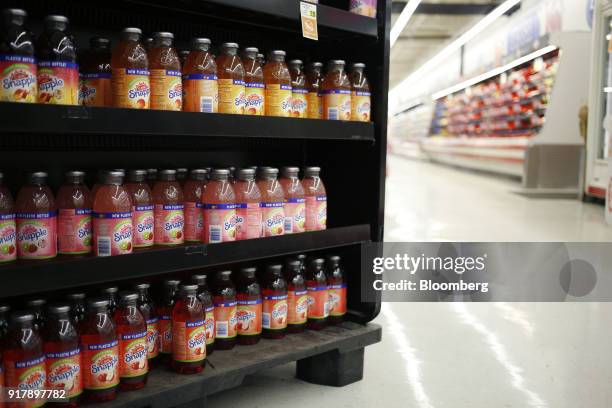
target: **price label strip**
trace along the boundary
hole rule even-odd
[[[300,1],[300,9],[303,37],[313,40],[318,40],[317,15],[317,8],[316,4],[306,3],[308,2]]]

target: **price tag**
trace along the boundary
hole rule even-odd
[[[317,17],[317,6],[313,4],[302,1],[300,3],[300,9],[303,37],[314,40],[318,40]]]

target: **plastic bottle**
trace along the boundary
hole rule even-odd
[[[191,50],[183,66],[183,111],[195,112],[218,113],[219,95],[217,71],[217,66],[215,60],[210,52],[211,41],[207,38],[194,38],[191,42]]]
[[[328,307],[328,284],[327,277],[323,268],[324,264],[324,260],[320,258],[316,258],[310,260],[306,273],[306,283],[309,299],[308,316],[307,329],[318,330],[324,328],[327,324],[327,320],[329,312]]]
[[[167,169],[159,171],[159,178],[153,189],[153,201],[155,205],[155,226],[154,237],[156,245],[178,245],[184,243],[184,228],[185,220],[184,215],[183,192],[181,187],[176,177],[176,170]]]
[[[308,306],[308,293],[306,287],[304,276],[302,272],[302,265],[300,259],[289,259],[285,264],[284,271],[284,277],[287,283],[287,304],[288,308],[287,317],[287,333],[297,333],[302,332],[306,329]]]
[[[151,90],[150,79],[149,62],[147,52],[141,42],[142,31],[138,28],[129,27],[122,30],[120,40],[113,50],[111,59],[112,75],[111,81],[113,96],[113,106],[122,108],[145,109],[150,109]]]
[[[304,275],[305,277],[306,271],[307,256],[304,254],[299,254],[295,257],[300,261],[301,265],[301,269],[302,275]]]
[[[34,324],[37,329],[41,331],[44,327],[46,322],[45,310],[45,306],[48,304],[46,300],[42,298],[36,298],[28,300],[25,304],[27,310],[34,314]]]
[[[151,109],[178,111],[182,111],[182,76],[180,60],[173,44],[174,40],[174,35],[169,32],[157,32],[153,34],[153,44],[151,48],[148,52],[150,71],[151,93]]]
[[[177,280],[166,280],[163,284],[163,289],[162,299],[157,308],[157,316],[159,316],[158,328],[160,335],[160,342],[159,349],[161,362],[167,365],[170,365],[172,358],[172,311],[175,303],[175,299],[180,282]]]
[[[2,173],[0,171],[0,263],[15,261],[17,258],[17,243],[16,222],[15,205],[12,194],[8,188],[3,185],[4,178]]]
[[[322,70],[323,64],[320,62],[313,62],[308,65],[308,69],[306,75],[306,87],[308,91],[307,97],[308,105],[308,118],[315,119],[322,119],[323,107],[322,96],[320,92],[320,87],[322,80]]]
[[[141,283],[134,286],[134,288],[138,294],[138,298],[137,305],[145,321],[146,327],[146,335],[147,353],[148,365],[150,369],[158,363],[160,335],[159,332],[159,325],[157,311],[152,299],[149,294],[149,289],[151,285],[148,283]]]
[[[130,195],[132,203],[133,237],[133,244],[134,248],[142,248],[154,246],[154,207],[153,203],[152,192],[146,181],[147,174],[147,170],[130,170],[128,174],[128,181],[124,186]]]
[[[258,185],[262,197],[261,202],[263,222],[263,232],[265,237],[281,235],[284,235],[285,213],[284,209],[285,199],[285,194],[281,185],[278,180],[278,169],[270,167],[260,167],[258,170]]]
[[[100,292],[102,296],[108,300],[108,309],[112,316],[114,316],[118,303],[118,297],[119,289],[115,285],[111,287],[103,288]]]
[[[326,257],[326,273],[328,280],[328,293],[329,313],[328,322],[331,324],[338,324],[343,321],[347,310],[347,287],[344,276],[344,271],[340,264],[341,259],[340,256],[334,255]]]
[[[204,364],[206,356],[206,342],[204,322],[204,314],[202,304],[197,296],[198,285],[186,285],[184,284],[179,286],[179,297],[173,309],[172,336],[172,368],[177,372],[183,374],[193,374],[201,372],[204,368]]]
[[[89,190],[84,183],[85,173],[80,171],[68,171],[65,176],[65,182],[58,191],[56,200],[58,209],[58,253],[65,255],[81,255],[90,253],[92,250],[93,231],[92,230],[92,202]]]
[[[106,107],[112,106],[111,65],[111,56],[110,39],[102,37],[92,37],[90,40],[90,50],[83,56],[80,68],[80,78],[81,82],[79,96],[80,103],[87,106]]]
[[[123,181],[123,173],[116,171],[109,171],[104,174],[103,183],[96,192],[93,203],[94,249],[95,256],[111,256],[129,254],[133,252],[133,236],[132,203],[130,195],[122,185]]]
[[[262,291],[263,299],[263,316],[262,320],[263,332],[263,337],[270,339],[279,339],[284,337],[286,332],[287,324],[288,307],[287,302],[287,284],[282,275],[282,265],[278,264],[268,265],[264,275]]]
[[[205,222],[204,237],[206,243],[218,243],[231,241],[235,241],[236,237],[236,198],[234,190],[229,180],[229,169],[213,169],[211,179],[207,185],[202,201],[204,202],[204,218]]]
[[[215,348],[221,350],[226,350],[231,349],[236,345],[237,327],[237,303],[235,287],[231,279],[231,270],[219,271],[216,275],[215,288],[213,296],[214,310],[216,331],[215,336]]]
[[[237,331],[239,344],[246,345],[252,345],[258,343],[261,337],[262,329],[262,300],[261,289],[256,277],[256,268],[253,267],[241,268],[238,279],[237,292],[238,311],[237,312]]]
[[[297,59],[289,61],[289,69],[292,81],[292,106],[291,117],[305,118],[308,117],[308,100],[307,98],[308,90],[306,86],[306,78],[303,69],[303,64],[301,60]]]
[[[147,326],[144,318],[138,307],[138,294],[134,292],[120,292],[119,297],[119,303],[114,318],[117,328],[117,332],[119,343],[119,373],[120,379],[119,388],[124,391],[136,390],[143,388],[146,384],[148,371],[147,350]]]
[[[351,120],[351,84],[345,71],[345,62],[342,60],[332,60],[328,62],[327,72],[321,84],[320,92],[323,97],[323,119],[334,120]]]
[[[192,282],[198,286],[198,290],[197,295],[203,306],[205,322],[206,344],[206,355],[208,356],[212,354],[214,350],[215,335],[216,325],[215,327],[214,305],[212,295],[207,284],[207,275],[203,274],[197,274],[192,276]]]
[[[244,49],[243,56],[243,62],[245,73],[245,114],[250,115],[263,116],[265,110],[264,97],[264,88],[265,90],[263,70],[261,64],[257,59],[258,49],[254,47],[249,47]]]
[[[266,116],[274,116],[289,117],[291,110],[292,93],[291,78],[288,67],[285,63],[286,52],[278,49],[270,52],[268,61],[264,67],[265,91],[265,112]]]
[[[3,85],[0,89],[0,101],[33,103],[37,102],[37,68],[31,32],[25,25],[27,14],[23,9],[3,9],[0,30],[2,34],[0,41],[0,81]]]
[[[86,294],[82,292],[77,292],[66,295],[66,299],[70,306],[70,310],[72,318],[73,324],[77,329],[78,325],[84,320],[85,316],[85,304]]]
[[[219,113],[245,114],[245,74],[241,59],[237,54],[239,47],[237,43],[223,43],[221,47],[221,54],[217,59],[219,98]]]
[[[86,314],[85,319],[79,328],[82,356],[83,385],[86,399],[91,402],[103,402],[115,399],[119,382],[119,356],[118,339],[115,324],[109,312],[109,300],[100,298],[92,298],[87,300]]]
[[[306,204],[306,231],[325,230],[327,227],[327,199],[326,190],[320,175],[320,167],[306,167],[304,170],[304,178],[302,184],[305,192]]]
[[[22,187],[18,193],[16,206],[17,232],[17,254],[20,259],[44,259],[57,257],[57,210],[53,193],[47,185],[47,172],[34,172],[29,175],[28,184]]]
[[[241,169],[237,171],[237,179],[234,185],[236,200],[236,240],[259,238],[263,236],[262,221],[262,209],[260,205],[262,200],[260,191],[255,180],[255,169]]]
[[[83,371],[81,366],[82,360],[78,333],[71,316],[71,309],[69,304],[51,304],[47,309],[47,325],[45,326],[43,347],[46,361],[46,372],[47,380],[45,388],[55,390],[65,390],[68,401],[53,405],[68,407],[76,407],[83,392]]]
[[[285,215],[284,234],[300,233],[305,231],[306,213],[306,200],[303,186],[299,178],[299,167],[283,167],[281,170],[281,177],[279,181],[285,193],[286,202],[284,208]]]
[[[365,64],[361,63],[352,63],[349,77],[351,84],[351,120],[355,121],[368,122],[370,121],[371,111],[371,95],[368,81],[364,72],[365,68]]]
[[[203,242],[204,234],[204,206],[202,198],[205,191],[208,178],[206,169],[192,169],[189,178],[184,185],[185,227],[185,241],[190,242]]]
[[[67,105],[78,105],[79,73],[76,48],[73,37],[68,31],[69,18],[59,15],[50,15],[45,17],[43,21],[44,31],[38,39],[36,50],[38,58],[38,71],[37,75],[38,85],[38,102],[43,103]]]

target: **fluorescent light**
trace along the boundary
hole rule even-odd
[[[433,99],[438,99],[454,93],[485,80],[501,74],[502,73],[532,60],[553,51],[557,49],[557,47],[553,45],[549,45],[525,56],[519,58],[503,66],[495,68],[487,72],[474,77],[435,93],[432,96]]]
[[[391,29],[390,36],[390,47],[394,47],[393,46],[399,37],[401,33],[414,13],[419,4],[420,4],[421,0],[409,0],[402,10],[396,21]]]

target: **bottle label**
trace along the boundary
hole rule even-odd
[[[81,73],[80,77],[79,98],[79,103],[86,106],[107,107],[112,106],[112,98],[111,77],[111,73]]]
[[[183,322],[177,321],[173,322],[172,329],[173,335],[172,350],[173,360],[180,362],[197,362],[206,359],[206,337],[204,323],[204,319],[191,322]]]
[[[219,95],[219,113],[241,114],[245,114],[245,82],[241,80],[225,79],[218,79]]]
[[[52,61],[42,61],[38,63],[38,103],[69,105],[78,105],[79,77],[78,68],[78,64],[70,62]]]
[[[14,261],[17,257],[17,239],[15,214],[0,214],[0,263],[5,262]]]
[[[376,17],[376,10],[377,0],[351,0],[350,3],[349,10],[353,13],[358,14],[369,17]]]
[[[204,222],[204,204],[193,202],[184,202],[185,210],[185,241],[190,242],[203,242]]]
[[[287,295],[275,295],[273,296],[264,296],[263,301],[262,325],[264,329],[277,330],[285,329],[287,325],[288,306],[287,303]]]
[[[82,344],[83,356],[83,377],[85,389],[98,390],[111,388],[117,386],[119,382],[119,356],[118,341],[114,341],[100,344]]]
[[[159,324],[160,342],[160,353],[167,354],[172,354],[172,317],[167,315],[162,315],[158,323]]]
[[[326,229],[327,213],[327,197],[323,195],[319,195],[315,196],[310,196],[306,197],[306,230],[309,231],[322,230]]]
[[[150,96],[151,92],[150,79],[150,71],[142,69],[131,69],[122,68],[118,69],[112,69],[112,81],[113,105],[117,107],[139,109],[150,109]]]
[[[128,254],[132,253],[132,237],[133,233],[132,212],[110,212],[108,213],[93,213],[94,235],[94,249],[96,256],[111,256]]]
[[[182,244],[184,241],[184,226],[185,222],[184,215],[184,205],[180,204],[166,205],[156,204],[154,213],[155,223],[155,229],[154,234],[155,244],[160,245],[173,245]]]
[[[289,198],[285,204],[285,221],[284,230],[285,234],[300,233],[305,231],[306,213],[306,198]]]
[[[323,99],[323,118],[330,120],[351,120],[351,92],[348,90],[328,90],[326,91],[322,91]]]
[[[236,204],[204,204],[205,228],[205,242],[210,243],[218,243],[222,242],[235,241],[236,237]]]
[[[260,204],[256,203],[238,203],[236,206],[236,239],[240,240],[258,238],[262,237],[262,215],[263,213]]]
[[[370,121],[371,99],[370,92],[357,91],[353,91],[351,97],[351,120],[355,121],[359,121],[366,122]]]
[[[266,86],[262,83],[258,83],[248,82],[245,88],[245,114],[250,115],[254,115],[263,116],[264,114],[265,106],[264,102],[265,94],[264,90]]]
[[[307,104],[308,118],[315,119],[322,119],[322,97],[316,92],[308,92],[307,97]]]
[[[275,236],[284,234],[285,215],[284,208],[284,202],[263,202],[259,205],[263,208],[263,224],[264,236]]]
[[[58,252],[61,254],[85,254],[91,252],[92,248],[92,224],[91,209],[60,209],[58,220]]]
[[[308,314],[308,295],[306,290],[299,291],[288,291],[287,300],[288,307],[288,311],[287,320],[288,324],[302,324],[306,323]]]
[[[146,335],[147,353],[147,357],[150,359],[157,357],[159,354],[159,336],[160,338],[158,318],[154,318],[147,320],[146,324],[147,330]]]
[[[237,330],[239,335],[248,336],[261,334],[262,329],[262,299],[257,299],[255,300],[238,300],[237,323]]]
[[[16,102],[35,103],[37,99],[37,68],[35,58],[26,56],[6,55],[0,55],[0,80],[2,84],[0,92],[0,101],[9,102]]]
[[[329,311],[329,316],[342,316],[346,313],[347,307],[346,288],[346,284],[337,284],[329,285],[328,293]]]
[[[18,257],[22,259],[41,259],[52,258],[57,255],[57,211],[43,213],[17,213],[17,247]]]
[[[220,339],[230,339],[236,337],[237,333],[237,301],[231,302],[221,302],[219,303],[215,302],[214,307],[214,314],[216,330],[215,333],[215,338]]]
[[[292,109],[291,116],[299,118],[306,118],[308,113],[308,98],[307,100],[308,91],[305,89],[292,89]]]
[[[210,306],[205,308],[205,325],[206,341],[206,345],[210,345],[214,343],[216,331],[215,324],[214,306]]]
[[[291,116],[292,100],[292,89],[291,85],[271,84],[267,84],[265,90],[265,108],[266,116],[274,116],[287,117]]]
[[[327,318],[329,313],[328,292],[328,286],[315,286],[311,287],[308,287],[308,319],[322,319]]]
[[[154,205],[138,205],[132,207],[133,229],[133,245],[135,248],[148,247],[153,246],[154,242]]]
[[[141,376],[146,374],[148,372],[147,349],[147,332],[142,332],[126,334],[121,334],[119,343],[120,355],[120,364],[119,369],[120,377],[124,378]]]
[[[71,350],[58,352],[46,353],[47,381],[48,389],[65,390],[67,398],[73,398],[81,394],[83,390],[83,382],[81,368],[81,359],[80,348]]]
[[[193,112],[218,113],[218,108],[219,98],[218,79],[216,75],[210,74],[189,74],[183,76],[183,87],[184,93],[183,97],[184,111]]]
[[[150,71],[151,93],[151,109],[178,111],[182,111],[182,97],[183,93],[182,86],[182,75],[180,71],[161,69],[153,69]]]
[[[40,390],[45,389],[46,381],[45,358],[43,356],[35,359],[11,362],[7,362],[5,366],[5,383],[7,387],[22,390]],[[27,403],[21,404],[14,404],[22,408],[31,408],[43,406],[45,401],[40,399],[36,400],[27,399]]]

